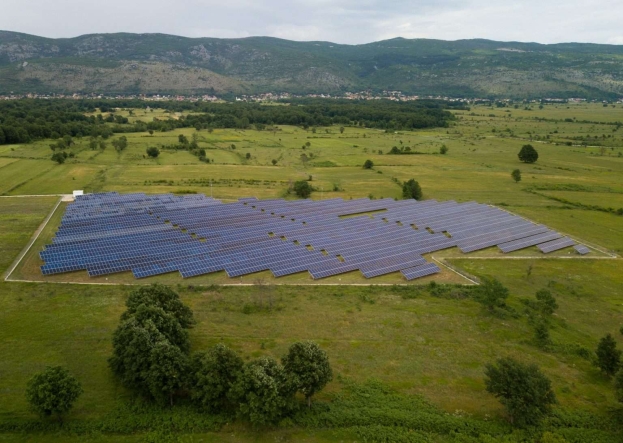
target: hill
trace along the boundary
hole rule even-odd
[[[400,90],[409,94],[473,97],[537,98],[550,97],[618,98],[623,95],[623,46],[574,43],[547,45],[533,43],[499,42],[479,39],[454,41],[400,38],[360,45],[343,45],[326,42],[298,42],[266,37],[255,37],[240,39],[192,38],[160,34],[94,34],[65,39],[52,39],[0,30],[0,92],[69,92],[217,94],[275,92],[308,93],[334,93],[363,90]]]

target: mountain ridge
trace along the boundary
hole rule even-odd
[[[565,43],[549,44],[470,39],[452,41],[396,38],[383,41],[352,45],[320,41],[302,42],[270,37],[251,37],[228,39],[205,37],[192,38],[159,33],[139,34],[128,33],[88,34],[76,37],[56,39],[0,30],[0,92],[68,93],[72,92],[127,93],[233,94],[272,92],[313,93],[339,93],[363,90],[399,90],[409,94],[501,98],[566,98],[573,97],[611,99],[623,96],[623,46],[588,43]]]

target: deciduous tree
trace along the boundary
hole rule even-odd
[[[251,362],[245,366],[238,380],[231,390],[230,398],[238,404],[238,415],[248,420],[254,425],[262,425],[274,423],[280,419],[294,407],[294,401],[293,397],[295,390],[292,386],[282,368],[274,359],[267,357],[262,357],[259,359]]]
[[[26,395],[28,401],[33,410],[43,416],[49,416],[55,414],[60,417],[71,409],[75,401],[83,392],[81,385],[75,377],[69,373],[69,371],[60,366],[48,367],[42,372],[32,377],[29,381],[27,386]]]
[[[203,407],[212,412],[219,412],[231,406],[227,395],[232,387],[236,383],[244,365],[242,358],[235,352],[222,344],[218,344],[207,351],[194,354],[192,358],[190,380],[192,396],[193,400]]]
[[[159,402],[163,404],[168,403],[173,407],[173,394],[185,386],[187,380],[188,368],[188,358],[178,347],[173,345],[167,340],[162,340],[155,344],[150,353],[150,365],[146,375],[146,380],[149,391],[154,398]]]
[[[131,292],[126,302],[127,311],[122,315],[122,319],[127,318],[134,314],[135,310],[141,305],[154,305],[160,307],[166,312],[170,313],[176,317],[182,327],[187,328],[191,327],[195,322],[191,309],[181,301],[178,294],[169,287],[161,284],[152,284],[154,285],[139,287]]]
[[[526,365],[508,357],[499,359],[495,364],[486,364],[485,375],[485,383],[487,391],[495,395],[505,407],[513,425],[520,427],[538,424],[543,417],[551,411],[551,406],[556,403],[556,398],[551,386],[551,382],[540,370],[536,365]]]
[[[411,199],[420,200],[422,197],[422,190],[418,182],[413,179],[411,179],[403,183],[402,190],[403,199]]]
[[[523,145],[518,155],[520,161],[527,163],[535,163],[538,159],[538,154],[534,147],[529,144],[525,144],[527,145]]]
[[[304,395],[310,408],[312,396],[323,389],[327,383],[331,381],[333,376],[332,371],[327,354],[315,343],[311,341],[305,341],[301,342],[297,342],[290,346],[288,353],[282,359],[283,366],[286,373],[292,380],[297,390]]]
[[[613,376],[621,368],[621,351],[617,349],[617,344],[613,336],[609,333],[601,339],[596,350],[597,360],[597,365],[607,376]]]

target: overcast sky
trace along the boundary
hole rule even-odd
[[[163,33],[195,37],[224,37],[271,36],[301,41],[319,40],[351,44],[365,43],[396,37],[452,40],[474,38],[545,43],[580,42],[623,44],[623,0],[496,0],[209,0],[115,0],[95,1],[73,0],[4,0],[0,8],[0,29],[51,37],[72,37],[84,34],[122,32],[145,33]]]

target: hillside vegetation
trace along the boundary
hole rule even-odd
[[[400,38],[360,45],[343,45],[326,42],[298,42],[265,37],[237,39],[191,38],[160,34],[95,34],[66,39],[51,39],[0,30],[0,92],[72,92],[217,94],[271,92],[312,93],[334,93],[363,90],[399,90],[411,94],[475,97],[509,97],[513,98],[550,97],[614,98],[623,95],[623,46],[570,43],[549,45],[481,40],[448,41]]]

